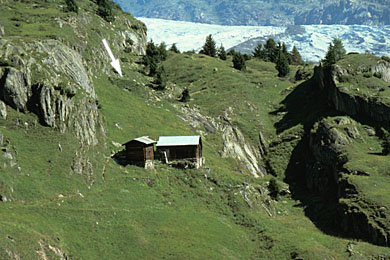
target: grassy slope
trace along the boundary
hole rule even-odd
[[[377,65],[380,58],[371,54],[350,54],[340,61],[338,63],[341,67],[351,72],[347,75],[338,80],[341,82],[339,86],[344,88],[345,91],[354,95],[361,96],[365,98],[379,101],[387,105],[390,105],[390,84],[381,79],[379,75],[375,76],[375,74],[368,72],[358,72],[360,67],[363,65],[367,67],[367,71],[369,71],[371,67]]]
[[[70,165],[77,143],[71,133],[61,134],[48,128],[34,125],[35,115],[29,114],[24,115],[10,109],[8,121],[0,121],[0,131],[10,140],[11,152],[14,146],[17,152],[16,158],[20,171],[15,167],[0,168],[0,191],[13,201],[0,204],[0,259],[8,259],[10,251],[16,253],[23,259],[36,259],[40,240],[47,255],[52,259],[58,259],[48,245],[59,248],[73,259],[290,259],[290,253],[295,252],[306,259],[339,259],[348,258],[345,250],[348,240],[332,237],[321,233],[305,216],[298,202],[284,196],[279,203],[274,202],[277,214],[270,218],[261,207],[249,208],[240,195],[240,188],[233,188],[245,181],[259,187],[268,179],[253,179],[249,174],[237,172],[238,164],[233,159],[219,157],[218,153],[221,146],[221,138],[217,135],[209,134],[205,139],[204,154],[210,171],[206,180],[202,170],[177,170],[158,165],[156,171],[149,171],[133,166],[121,167],[108,158],[112,150],[119,150],[112,145],[112,141],[121,143],[140,135],[149,135],[155,139],[160,135],[193,134],[197,133],[177,116],[179,103],[162,99],[162,93],[156,93],[144,86],[151,80],[137,72],[135,63],[125,63],[122,68],[126,77],[122,79],[100,75],[94,81],[107,131],[106,150],[102,144],[90,150],[95,171],[92,179],[70,174]],[[182,87],[189,86],[193,99],[189,105],[199,105],[205,113],[216,117],[231,105],[235,114],[234,121],[252,141],[256,144],[258,128],[263,131],[267,139],[278,138],[273,125],[281,116],[270,116],[269,112],[275,111],[286,95],[280,92],[294,85],[290,82],[278,80],[272,64],[253,60],[248,63],[248,73],[233,71],[230,60],[225,62],[198,55],[172,55],[165,64],[171,81]],[[377,253],[386,250],[364,243],[357,243],[362,252]],[[14,128],[18,119],[22,122],[29,122],[29,131]],[[61,10],[53,8],[47,10],[61,16]],[[122,56],[134,61],[135,57],[123,53]],[[248,102],[256,107],[255,112],[250,111]],[[58,151],[58,142],[63,146],[63,152]],[[29,34],[40,34],[35,30],[29,30]],[[0,158],[1,166],[7,160]],[[81,4],[88,6],[88,0]],[[9,21],[8,17],[0,21]],[[206,90],[199,91],[206,85]]]

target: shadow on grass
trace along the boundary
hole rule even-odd
[[[124,150],[122,150],[114,154],[111,158],[119,165],[124,167],[128,165],[132,165],[144,168],[145,166],[145,162],[143,161],[129,161],[126,157],[126,151]]]

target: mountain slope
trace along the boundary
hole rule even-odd
[[[229,1],[221,0],[212,2],[203,0],[193,1],[183,1],[171,0],[162,2],[157,0],[143,1],[134,1],[116,0],[124,9],[139,17],[157,18],[205,23],[228,25],[271,25],[278,26],[312,24],[350,24],[383,25],[390,24],[389,11],[387,7],[390,3],[388,0],[366,1],[358,0],[360,1],[341,0],[333,1],[322,1],[318,0],[312,1],[299,0],[295,1],[281,1],[277,0],[269,1],[257,1],[253,0],[245,1]]]
[[[301,169],[295,157],[300,153],[301,140],[305,140],[309,124],[318,121],[327,99],[313,98],[313,81],[293,82],[295,67],[287,78],[278,78],[274,64],[254,59],[247,61],[247,72],[233,70],[231,56],[225,61],[194,53],[178,54],[170,52],[163,64],[169,77],[166,90],[155,91],[153,78],[147,76],[142,61],[146,43],[145,26],[131,16],[115,7],[113,22],[109,23],[97,14],[95,1],[78,1],[79,13],[64,12],[64,1],[36,1],[9,1],[2,3],[0,23],[5,32],[0,41],[0,194],[0,259],[299,259],[349,259],[354,256],[375,259],[389,257],[390,250],[360,240],[373,242],[363,234],[356,233],[353,237],[323,229],[307,211],[308,202],[296,195],[298,191],[315,204],[319,196],[303,189],[302,179],[288,180],[292,164]],[[173,168],[156,161],[154,171],[131,165],[121,166],[112,156],[122,150],[121,143],[145,134],[155,139],[163,135],[196,135],[202,135],[206,165],[198,170]],[[108,40],[115,56],[120,58],[124,77],[120,77],[109,65],[110,61],[101,42],[103,37]],[[273,200],[268,191],[270,173],[274,174],[281,190],[279,201]],[[180,95],[185,88],[189,88],[192,99],[187,103],[178,102]],[[377,149],[381,145],[373,136]]]

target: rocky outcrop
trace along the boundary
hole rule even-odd
[[[266,150],[266,145],[263,137],[261,133],[259,135],[259,146],[256,147],[249,143],[239,129],[231,123],[231,119],[230,116],[231,110],[227,110],[222,117],[217,120],[208,116],[202,115],[198,109],[185,106],[182,109],[183,115],[182,119],[188,122],[194,128],[198,129],[199,133],[203,135],[207,135],[207,133],[220,133],[223,140],[223,147],[221,153],[221,157],[229,157],[237,159],[254,177],[261,177],[268,173],[260,164]]]
[[[4,28],[0,23],[0,37],[4,36],[5,34]]]
[[[371,178],[371,173],[357,169],[351,168],[345,166],[349,156],[345,147],[359,140],[364,141],[356,126],[356,122],[348,117],[338,117],[334,118],[326,118],[315,124],[310,134],[309,147],[311,158],[306,160],[306,172],[305,177],[306,185],[311,191],[319,193],[326,200],[332,199],[337,206],[333,221],[337,227],[348,235],[366,239],[372,243],[384,246],[390,246],[389,215],[386,208],[374,201],[367,201],[352,179],[351,175],[359,175],[359,178]],[[377,77],[381,77],[383,81],[388,81],[390,64],[383,60],[378,60],[376,64],[368,66],[363,64],[354,69],[349,65],[347,69],[334,64],[331,68],[320,66],[316,67],[313,78],[322,95],[327,98],[332,109],[343,113],[357,120],[363,120],[382,127],[390,124],[390,106],[382,102],[377,98],[362,94],[358,91],[354,92],[340,86],[339,79],[361,73],[376,74]],[[365,131],[368,136],[372,136],[376,134],[374,130],[366,127]]]
[[[8,105],[22,112],[30,111],[38,115],[40,122],[44,125],[59,129],[62,133],[71,128],[81,142],[88,145],[96,145],[98,141],[98,130],[102,129],[101,118],[96,103],[96,93],[82,57],[75,51],[55,40],[45,40],[45,41],[17,44],[8,41],[6,50],[2,59],[10,61],[8,66],[0,67],[0,98]],[[32,56],[41,56],[46,57],[39,62]],[[33,54],[28,58],[21,58],[26,57],[26,53]]]
[[[2,101],[0,99],[0,119],[2,119],[6,120],[7,118],[7,109],[6,104]]]
[[[378,63],[370,68],[372,73],[378,75],[378,74],[382,77],[380,78],[386,82],[390,82],[390,64],[389,62],[384,60],[380,60]]]
[[[315,68],[314,79],[317,85],[324,93],[328,98],[331,104],[335,110],[345,113],[353,117],[359,116],[361,118],[366,118],[373,121],[382,123],[386,122],[390,122],[390,107],[379,100],[358,95],[354,95],[342,88],[338,87],[338,79],[342,75],[349,73],[335,64],[332,68],[326,68],[321,65],[316,67]],[[390,65],[387,61],[379,61],[378,64],[369,68],[373,72],[378,71],[383,72],[382,77],[387,79],[390,75],[389,73]]]
[[[306,186],[312,191],[317,191],[323,194],[337,191],[338,174],[346,162],[345,151],[344,146],[350,144],[355,139],[360,137],[360,135],[353,123],[352,120],[346,117],[337,117],[339,118],[325,119],[317,123],[316,123],[312,131],[311,131],[309,143],[310,150],[314,158],[312,162],[306,165]]]
[[[390,246],[390,232],[388,228],[389,218],[387,211],[383,206],[377,205],[373,202],[367,202],[354,184],[349,180],[349,176],[359,174],[361,178],[369,178],[370,173],[354,170],[349,171],[343,167],[348,160],[348,157],[345,147],[357,141],[363,141],[354,121],[347,117],[336,117],[334,118],[326,118],[315,124],[310,135],[309,148],[312,158],[306,161],[306,168],[305,179],[307,188],[316,193],[322,196],[324,201],[330,201],[332,209],[336,208],[332,220],[340,231],[341,229],[345,234],[365,239],[375,244],[386,246]]]
[[[247,143],[244,136],[240,130],[236,127],[230,124],[226,124],[221,126],[220,130],[222,133],[223,142],[222,157],[230,157],[238,159],[249,171],[253,176],[258,177],[263,177],[266,173],[265,169],[260,167],[260,163],[261,157],[259,149],[254,148],[253,146]]]
[[[23,112],[27,111],[26,107],[28,99],[28,93],[30,89],[30,84],[29,75],[19,70],[12,67],[7,67],[9,68],[0,69],[0,98],[9,105],[15,109]]]
[[[108,23],[96,15],[94,11],[81,12],[77,15],[67,15],[55,17],[51,25],[53,30],[65,31],[72,32],[68,34],[56,33],[39,37],[4,37],[4,27],[0,24],[0,118],[7,118],[7,107],[26,113],[31,112],[36,114],[41,124],[55,129],[61,132],[71,131],[75,136],[79,146],[71,166],[73,173],[87,175],[89,180],[93,173],[93,168],[87,151],[104,139],[105,131],[102,118],[97,105],[98,100],[92,80],[102,73],[112,76],[116,76],[110,64],[109,57],[100,40],[105,38],[110,42],[110,46],[115,56],[119,58],[126,53],[131,52],[138,55],[144,55],[147,42],[145,25],[127,13],[122,13],[118,8],[114,22]],[[53,18],[42,14],[31,20],[35,23]],[[40,29],[45,34],[45,29],[42,25]],[[20,23],[25,23],[24,18]]]
[[[77,52],[55,40],[45,40],[47,41],[36,42],[32,44],[29,44],[26,51],[31,51],[35,50],[39,54],[43,54],[45,55],[42,63],[44,66],[53,70],[58,74],[62,74],[66,75],[69,81],[77,84],[71,86],[77,89],[82,89],[93,98],[97,98],[96,97],[95,91],[90,79],[90,75],[88,73],[86,64],[83,60],[82,56]]]

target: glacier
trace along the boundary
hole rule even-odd
[[[138,19],[145,23],[148,29],[148,39],[153,41],[158,44],[164,42],[169,46],[175,43],[180,51],[199,51],[202,47],[205,41],[206,36],[211,34],[219,47],[222,43],[226,49],[233,48],[241,51],[244,53],[250,53],[259,42],[265,42],[266,39],[273,38],[278,41],[285,42],[290,51],[295,45],[305,61],[319,62],[326,54],[329,44],[333,38],[340,38],[342,41],[347,52],[356,52],[363,53],[367,51],[379,56],[390,56],[390,26],[344,25],[305,25],[286,27],[262,26],[228,26],[207,24],[151,18],[138,17]]]

